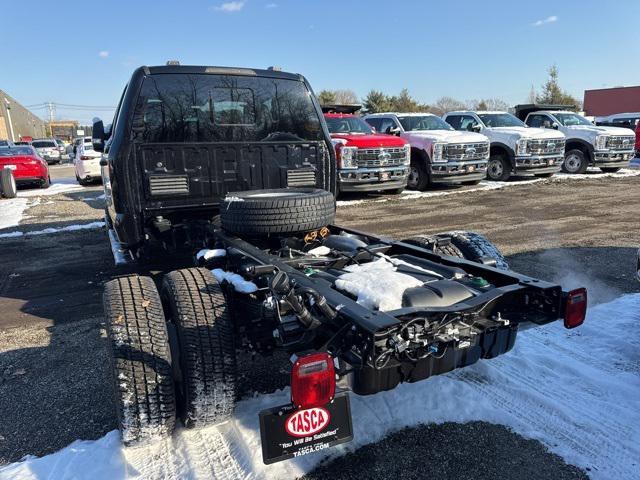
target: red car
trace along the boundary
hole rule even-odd
[[[635,132],[636,137],[635,144],[635,149],[636,157],[640,157],[640,120],[639,120],[636,125]]]
[[[338,165],[337,186],[338,192],[357,192],[390,191],[400,194],[406,186],[408,177],[410,157],[410,145],[404,140],[396,136],[375,133],[371,126],[359,117],[350,114],[336,113],[325,113],[324,116],[335,147]]]
[[[0,148],[0,170],[7,168],[11,170],[18,185],[29,184],[34,184],[42,188],[48,188],[50,184],[50,176],[47,162],[39,156],[33,147],[29,146],[16,146],[9,148]]]

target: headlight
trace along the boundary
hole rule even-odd
[[[445,162],[446,160],[443,155],[445,144],[443,143],[436,143],[433,145],[432,156],[432,161],[435,162]]]
[[[596,150],[605,150],[607,147],[607,138],[609,138],[605,135],[598,135],[596,138],[595,146]]]
[[[336,149],[337,156],[339,168],[346,169],[353,169],[357,168],[356,155],[357,147],[349,147],[343,146]]]
[[[410,144],[406,144],[403,148],[405,155],[404,162],[403,160],[403,165],[409,165],[410,163],[411,150],[411,146]]]
[[[528,149],[528,139],[524,138],[523,139],[519,139],[516,144],[516,156],[524,156],[529,155],[531,154],[527,151]]]

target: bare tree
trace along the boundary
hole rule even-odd
[[[349,89],[339,89],[333,91],[335,99],[335,103],[340,104],[356,104],[359,100],[355,92]]]
[[[467,110],[467,105],[466,103],[452,97],[445,96],[440,98],[428,109],[433,113],[437,115],[442,115],[447,112],[457,110]]]

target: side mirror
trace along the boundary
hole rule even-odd
[[[102,120],[98,118],[94,118],[93,126],[92,131],[92,141],[93,149],[97,152],[103,152],[104,148],[105,134],[105,130],[104,125]]]
[[[478,133],[481,131],[481,126],[479,124],[475,124],[471,126],[471,131]]]
[[[400,135],[401,131],[399,127],[392,127],[388,129],[388,133],[394,135]]]
[[[559,124],[556,122],[554,122],[551,124],[551,128],[557,130],[559,129]]]
[[[372,126],[370,127],[373,133],[376,133],[376,131],[375,127]]]

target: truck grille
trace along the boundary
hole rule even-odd
[[[287,170],[287,184],[289,187],[293,187],[316,186],[316,173],[314,169],[296,169],[294,170]]]
[[[612,136],[608,137],[607,144],[607,148],[614,150],[630,150],[634,148],[635,142],[635,138],[632,136]]]
[[[183,194],[189,194],[189,185],[187,176],[156,175],[149,177],[150,194],[153,196],[178,195]]]
[[[356,161],[358,167],[367,168],[373,168],[391,166],[397,166],[404,165],[406,160],[406,152],[404,148],[400,147],[394,148],[384,148],[362,149],[358,149],[356,153]]]
[[[537,139],[535,140],[529,140],[528,145],[528,149],[531,154],[535,155],[564,154],[565,146],[565,139]]]
[[[454,161],[477,160],[480,160],[488,158],[489,147],[489,143],[484,142],[482,143],[474,143],[452,144],[446,145],[444,151],[444,159]]]

